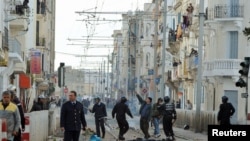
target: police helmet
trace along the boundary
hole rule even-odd
[[[222,96],[222,102],[224,102],[224,103],[228,101],[228,97],[226,96]]]
[[[99,101],[101,100],[100,97],[96,97],[95,99]]]
[[[125,103],[127,100],[127,98],[125,97],[121,97],[121,102]]]
[[[167,103],[171,100],[170,99],[169,96],[165,96],[164,98],[164,102]]]

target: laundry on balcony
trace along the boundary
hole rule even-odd
[[[176,37],[177,39],[182,38],[182,31],[181,24],[179,24],[177,30]]]
[[[186,15],[183,16],[183,21],[182,28],[184,29],[188,27],[189,27],[190,24],[189,17]]]

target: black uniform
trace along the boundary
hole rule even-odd
[[[25,119],[23,109],[21,104],[18,98],[14,98],[13,100],[13,104],[14,102],[17,106],[19,110],[21,121],[21,127],[23,131],[25,128]],[[14,137],[14,140],[12,141],[21,141],[21,130],[19,127],[18,135]]]
[[[176,120],[177,116],[175,108],[175,105],[174,104],[170,102],[170,99],[166,101],[165,97],[164,100],[166,102],[159,107],[159,112],[160,110],[162,114],[163,112],[163,129],[166,136],[168,139],[171,135],[172,139],[174,139],[174,134],[172,124],[173,126],[173,119]]]
[[[96,103],[93,107],[91,111],[90,109],[90,112],[95,113],[95,117],[96,131],[98,137],[100,137],[100,128],[101,126],[102,134],[102,138],[106,137],[105,136],[105,132],[104,119],[105,121],[104,117],[107,117],[106,106],[104,103],[100,102],[98,103]]]
[[[85,118],[84,112],[83,110],[83,106],[80,102],[76,101],[76,103],[72,103],[71,101],[66,101],[62,106],[61,110],[60,123],[60,127],[63,127],[65,131],[64,132],[64,139],[65,141],[69,141],[73,140],[74,141],[78,141],[80,133],[82,127],[86,127],[87,125]]]
[[[232,104],[227,102],[228,98],[225,96],[222,97],[222,102],[224,103],[220,104],[220,108],[218,114],[217,119],[221,126],[222,125],[231,125],[230,121],[230,117],[234,114],[235,110],[235,109]]]
[[[119,139],[123,140],[126,139],[122,136],[128,131],[129,128],[129,125],[126,119],[126,114],[125,116],[126,112],[132,119],[133,117],[130,110],[128,106],[125,102],[127,101],[126,98],[121,98],[121,102],[117,103],[114,107],[112,111],[112,117],[114,118],[116,114],[116,119],[120,130],[119,131]]]

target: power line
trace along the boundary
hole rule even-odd
[[[114,38],[110,36],[81,36],[84,37],[88,37],[89,39],[89,37],[102,38]]]
[[[81,11],[77,11],[74,13],[80,14],[80,15],[85,13],[86,14],[118,14],[120,15],[124,14],[131,15],[132,17],[133,12],[132,11],[130,12],[131,11],[127,12],[116,12],[112,11],[100,12],[96,12],[98,11],[94,12]],[[139,13],[136,12],[134,15],[136,15],[140,13],[140,15],[156,15],[152,12],[150,12],[138,11]]]
[[[72,39],[68,38],[69,41],[73,41],[86,40],[115,40],[113,39],[95,39],[91,38],[87,39]]]
[[[91,46],[89,45],[98,46],[115,46],[112,44],[77,44],[74,43],[70,44],[66,44],[69,45],[86,45]]]
[[[77,57],[106,57],[109,55],[87,55],[73,54],[69,53],[61,52],[56,51],[55,53],[62,54],[69,55]]]

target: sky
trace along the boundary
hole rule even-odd
[[[115,21],[105,21],[101,20],[97,21],[97,19],[106,19],[111,20],[120,19],[123,17],[119,14],[94,14],[94,12],[128,12],[129,10],[134,11],[137,9],[143,9],[144,3],[150,2],[153,0],[56,0],[56,30],[55,37],[56,35],[55,48],[56,52],[55,65],[56,70],[59,66],[60,62],[64,62],[66,66],[72,66],[72,68],[77,69],[85,68],[86,69],[98,69],[100,66],[100,62],[104,62],[104,59],[107,63],[107,57],[80,57],[74,55],[107,55],[112,53],[113,49],[111,48],[102,48],[86,49],[86,45],[81,44],[86,44],[87,40],[87,36],[91,36],[90,44],[102,44],[107,45],[113,43],[112,36],[114,30],[118,30],[121,29],[121,22]],[[83,12],[81,15],[76,12]],[[109,40],[99,40],[104,38]],[[82,11],[91,12],[89,13],[85,13]],[[80,44],[82,45],[75,45]]]

